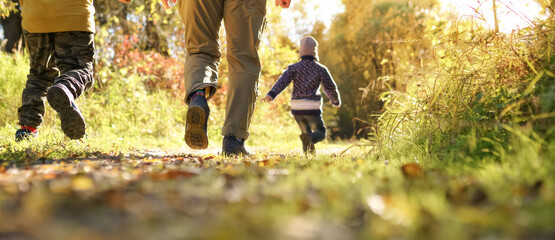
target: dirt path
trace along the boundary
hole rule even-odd
[[[219,155],[220,149],[215,148],[199,151],[192,151],[188,149],[163,150],[150,150],[125,154],[102,153],[82,157],[57,160],[43,159],[27,166],[0,166],[0,239],[7,233],[15,233],[21,239],[77,239],[81,240],[96,239],[173,239],[177,236],[187,236],[211,239],[223,239],[218,236],[214,237],[206,226],[211,224],[222,225],[217,234],[230,234],[226,231],[243,213],[233,211],[233,206],[263,208],[257,201],[271,201],[273,194],[268,193],[258,196],[258,191],[247,186],[254,185],[272,187],[279,179],[296,178],[290,175],[291,164],[307,164],[313,161],[331,160],[330,156],[336,156],[345,149],[345,145],[323,147],[316,156],[306,157],[297,149],[284,153],[270,153],[266,148],[251,148],[252,156],[241,158],[225,158]],[[263,232],[264,226],[253,222],[242,227],[257,226]],[[258,213],[248,217],[252,221],[260,217]],[[269,214],[265,224],[273,222]],[[177,222],[181,228],[171,229]]]

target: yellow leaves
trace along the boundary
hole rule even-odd
[[[71,182],[72,189],[76,191],[88,191],[93,190],[94,186],[94,183],[92,179],[87,176],[81,175],[80,175],[73,177],[73,178]]]
[[[37,153],[37,157],[46,158],[52,153],[54,152],[54,148],[51,148],[45,151],[46,152],[41,152]]]
[[[192,171],[186,170],[164,170],[166,171],[151,173],[149,176],[151,179],[157,181],[172,180],[180,178],[188,178],[197,175],[197,173]]]
[[[202,156],[202,159],[205,161],[214,159],[217,157],[213,154],[206,154]]]
[[[235,176],[239,175],[240,171],[233,165],[228,165],[221,169],[220,168],[220,173],[226,175]]]

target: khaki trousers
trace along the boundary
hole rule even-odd
[[[266,0],[179,0],[179,11],[185,26],[185,45],[187,52],[185,63],[185,74],[186,100],[188,104],[190,94],[197,90],[208,88],[207,97],[211,98],[215,93],[218,79],[218,68],[220,56],[219,31],[223,19],[227,39],[227,58],[229,66],[228,80],[229,82],[224,125],[222,129],[222,135],[232,135],[240,138],[247,139],[249,135],[248,131],[256,100],[258,89],[258,81],[261,69],[259,56],[257,51],[263,29],[265,25],[266,5]]]

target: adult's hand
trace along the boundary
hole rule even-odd
[[[169,9],[171,7],[170,5],[170,1],[172,1],[175,5],[177,2],[177,0],[161,0],[162,3],[165,9]]]
[[[275,0],[275,4],[276,8],[278,6],[284,8],[289,8],[291,1],[292,0]]]

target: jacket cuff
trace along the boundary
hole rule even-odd
[[[270,91],[270,93],[269,91],[267,95],[271,97],[273,98],[271,99],[275,99],[277,95],[278,94],[272,91]]]

